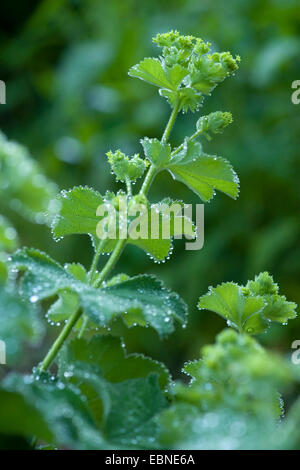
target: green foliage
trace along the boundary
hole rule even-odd
[[[283,448],[288,440],[292,443],[295,439],[290,432],[289,426],[281,422],[279,433],[274,430],[275,422],[283,412],[282,402],[277,389],[283,390],[290,386],[294,379],[294,370],[290,364],[276,355],[267,353],[255,340],[246,335],[227,329],[218,335],[216,344],[203,347],[201,360],[185,364],[183,371],[193,379],[188,386],[178,382],[172,388],[173,405],[161,413],[159,420],[161,427],[161,442],[169,447],[184,449],[258,449]]]
[[[176,104],[184,111],[190,110],[194,113],[202,103],[203,99],[203,95],[209,95],[216,86],[237,70],[240,57],[233,58],[229,52],[217,53],[210,54],[210,43],[206,43],[201,39],[191,36],[181,36],[178,31],[170,31],[172,32],[157,35],[153,40],[158,46],[162,48],[162,55],[159,59],[153,58],[148,58],[131,68],[129,73],[132,77],[136,77],[160,88],[160,94],[168,99],[169,103],[173,108]]]
[[[169,144],[165,144],[161,142],[157,139],[150,139],[146,137],[141,142],[143,146],[145,154],[149,161],[158,169],[165,166],[169,163],[171,156],[171,148]]]
[[[69,191],[63,191],[57,197],[57,213],[53,219],[52,228],[52,232],[55,240],[69,234],[88,234],[92,236],[95,246],[99,244],[97,228],[103,235],[105,231],[114,230],[116,221],[118,226],[114,238],[108,238],[101,250],[105,253],[112,252],[116,245],[120,235],[119,228],[122,224],[124,217],[120,210],[119,205],[120,195],[125,199],[125,209],[128,211],[135,203],[140,214],[140,224],[146,223],[148,227],[147,233],[142,237],[131,237],[129,227],[131,220],[129,216],[123,224],[127,224],[128,232],[128,243],[139,247],[157,261],[162,261],[169,255],[172,249],[172,237],[184,234],[192,237],[195,235],[193,223],[187,217],[180,214],[175,214],[175,223],[171,224],[169,237],[163,237],[161,230],[163,223],[169,221],[171,216],[167,208],[172,204],[172,200],[157,202],[152,210],[151,207],[146,207],[147,200],[139,195],[132,198],[127,198],[125,193],[120,192],[116,195],[108,191],[103,198],[98,192],[90,188],[84,187],[76,187]],[[151,237],[151,216],[157,214],[157,210],[160,214],[158,229],[155,233],[155,237]],[[103,204],[106,205],[107,210],[115,209],[117,211],[116,218],[112,213],[97,215],[97,208]],[[142,203],[144,207],[139,208]],[[97,224],[101,222],[101,227]],[[177,222],[182,221],[182,224]]]
[[[199,308],[207,308],[223,316],[238,332],[226,330],[217,337],[216,345],[202,347],[200,360],[187,363],[182,370],[192,378],[189,385],[173,380],[164,365],[140,354],[127,354],[115,323],[121,322],[126,326],[152,327],[161,338],[173,332],[176,321],[186,326],[187,307],[178,295],[166,289],[158,279],[151,275],[130,276],[123,274],[109,277],[126,244],[138,246],[160,262],[170,255],[173,237],[183,234],[195,235],[193,223],[178,212],[170,214],[171,198],[162,199],[154,209],[160,217],[159,232],[155,238],[147,229],[146,237],[133,237],[132,215],[124,222],[121,207],[125,200],[125,210],[139,209],[139,221],[150,221],[153,208],[147,195],[154,178],[159,171],[167,170],[206,202],[219,190],[234,199],[238,197],[239,181],[229,162],[223,158],[205,154],[197,138],[203,136],[210,140],[212,135],[221,133],[232,120],[231,113],[215,112],[198,119],[195,133],[173,149],[168,140],[179,111],[196,111],[213,89],[238,68],[239,57],[234,58],[229,52],[210,52],[210,44],[192,36],[181,36],[177,31],[155,36],[154,41],[163,50],[160,58],[148,58],[130,69],[130,74],[159,87],[160,94],[168,99],[172,112],[161,140],[147,137],[141,140],[146,160],[135,154],[131,158],[120,150],[106,153],[116,180],[126,182],[126,191],[108,192],[103,196],[93,188],[76,186],[68,191],[62,191],[49,206],[48,184],[44,179],[41,192],[31,191],[31,180],[36,181],[33,162],[29,179],[19,187],[33,198],[26,203],[32,212],[39,211],[40,204],[53,217],[52,232],[57,240],[69,234],[89,234],[93,240],[94,256],[89,272],[79,263],[59,264],[47,254],[34,249],[24,248],[15,252],[9,262],[1,259],[1,277],[6,283],[0,295],[6,302],[0,318],[8,326],[6,340],[14,331],[19,345],[25,340],[34,343],[41,332],[36,333],[35,322],[38,302],[51,323],[66,323],[45,358],[30,375],[8,374],[2,382],[0,390],[1,433],[8,441],[16,436],[26,445],[35,437],[40,448],[103,449],[141,449],[190,448],[205,449],[294,448],[299,445],[295,436],[299,422],[299,404],[295,404],[288,416],[283,419],[283,402],[279,394],[291,389],[300,377],[294,367],[278,356],[268,353],[247,334],[262,333],[272,320],[283,323],[295,316],[296,305],[278,294],[278,287],[267,273],[262,273],[244,286],[228,282],[210,289],[210,293],[200,298]],[[95,65],[109,60],[109,54],[101,54],[96,40],[92,48],[96,56],[87,56],[88,47],[75,48],[69,58],[69,65],[79,60],[81,70],[90,77],[96,76]],[[80,152],[73,138],[66,138],[58,147],[63,161],[74,162]],[[85,76],[71,73],[67,76],[74,79],[65,88],[85,90]],[[99,239],[99,223],[106,234],[115,220],[118,234],[112,239]],[[131,183],[140,177],[151,164],[139,191],[133,195]],[[163,220],[170,222],[170,233],[166,239],[160,234]],[[12,146],[11,164],[20,163],[19,148]],[[102,253],[112,253],[102,269],[98,271],[99,260]],[[99,205],[116,211],[107,217],[99,212]],[[70,114],[74,117],[79,99],[73,96]],[[51,376],[47,371],[54,361],[57,367],[57,376]],[[121,237],[120,233],[123,228],[129,229],[128,238]],[[14,249],[4,237],[4,250]],[[12,193],[11,198],[19,199],[18,193]],[[91,130],[81,129],[85,137]],[[10,151],[11,146],[6,145],[4,153]],[[6,263],[11,271],[7,278]],[[13,322],[7,321],[11,311]],[[180,209],[184,203],[177,201]]]
[[[286,301],[286,297],[277,295],[278,285],[274,283],[273,279],[266,271],[255,277],[255,281],[248,281],[245,287],[239,285],[234,283],[224,283],[214,288],[210,288],[209,293],[201,297],[198,304],[198,308],[203,309],[207,309],[217,313],[227,320],[228,325],[233,327],[241,332],[245,332],[249,334],[258,334],[266,331],[271,321],[278,322],[284,324],[290,319],[296,318],[296,314],[295,310],[297,306],[294,302],[290,302]]]
[[[58,295],[60,296],[48,313],[49,319],[53,321],[65,320],[76,310],[80,307],[93,323],[102,327],[108,327],[116,316],[121,315],[125,323],[129,327],[137,324],[152,326],[162,337],[172,332],[174,328],[174,319],[183,324],[186,322],[187,310],[186,306],[176,293],[168,291],[154,276],[140,275],[117,284],[100,289],[94,287],[77,279],[68,272],[69,266],[65,269],[47,255],[36,250],[26,248],[17,252],[12,256],[11,267],[15,270],[24,271],[20,284],[20,290],[23,296],[34,303]]]
[[[191,141],[186,141],[183,146],[183,149],[175,155],[168,166],[168,169],[174,178],[184,183],[198,195],[205,202],[210,201],[215,194],[215,190],[219,190],[235,199],[238,197],[239,187],[239,181],[237,176],[229,162],[223,158],[209,155],[204,153],[200,143]]]
[[[44,223],[47,221],[46,212],[49,208],[49,203],[51,199],[55,194],[57,188],[55,184],[51,182],[43,175],[39,166],[31,157],[26,149],[20,145],[14,142],[8,141],[2,133],[0,133],[0,163],[1,167],[0,186],[1,201],[11,201],[10,207],[23,216],[38,223]]]
[[[8,363],[16,363],[22,356],[23,348],[26,343],[33,346],[38,344],[43,337],[44,327],[39,316],[38,310],[22,297],[16,294],[15,290],[11,286],[0,283],[0,295],[1,299],[0,308],[0,339],[6,343],[7,359]]]

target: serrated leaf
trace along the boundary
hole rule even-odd
[[[263,311],[264,317],[268,320],[286,324],[289,319],[294,319],[297,315],[296,311],[297,305],[296,303],[287,301],[285,296],[278,295],[279,288],[278,284],[274,282],[273,277],[267,272],[263,272],[256,276],[255,277],[254,281],[248,281],[244,290],[245,295],[249,294],[254,295],[259,295],[263,297],[265,302],[265,307]]]
[[[57,213],[52,223],[52,232],[54,237],[58,239],[69,234],[89,234],[96,235],[96,227],[99,220],[96,216],[97,207],[105,202],[102,197],[97,191],[87,187],[75,187],[68,191],[63,191],[57,196],[56,201],[58,208]]]
[[[168,165],[168,169],[174,178],[184,183],[198,195],[204,202],[208,202],[214,195],[216,189],[235,199],[238,195],[239,189],[239,182],[236,174],[228,161],[220,157],[208,155],[202,152],[202,148],[195,142],[188,142],[184,147],[183,151],[176,155],[176,159]]]
[[[289,319],[293,319],[297,317],[296,309],[297,305],[296,303],[287,301],[285,296],[275,295],[268,295],[264,297],[266,305],[263,311],[263,316],[271,321],[275,321],[281,323],[286,324]]]
[[[56,238],[62,237],[69,234],[84,233],[91,235],[95,247],[99,245],[99,240],[96,234],[97,225],[101,219],[96,215],[97,207],[103,203],[112,204],[116,196],[112,193],[106,194],[103,199],[100,194],[89,188],[76,187],[58,196],[57,201],[59,204],[58,212],[55,217],[52,226],[53,235]],[[151,234],[151,214],[150,209],[140,219],[141,224],[148,221],[149,232],[147,237],[143,238],[130,237],[129,217],[127,220],[128,228],[128,243],[136,246],[142,249],[157,261],[161,261],[168,256],[172,247],[171,237],[181,235],[178,231],[178,224],[175,225],[176,230],[171,226],[169,238],[164,238],[160,235],[153,237]],[[191,237],[195,237],[194,228],[192,222],[185,217],[181,220],[185,223],[181,232]],[[119,237],[115,239],[107,239],[102,249],[102,253],[108,253],[114,250]],[[161,222],[167,223],[169,217],[167,213]],[[72,269],[78,270],[82,268],[69,267]],[[82,280],[85,275],[82,271]],[[178,215],[177,220],[182,215]]]
[[[140,324],[152,326],[161,336],[168,334],[174,330],[174,319],[184,324],[187,314],[187,307],[178,295],[167,290],[158,279],[152,276],[137,276],[120,284],[100,289],[95,288],[79,281],[72,276],[57,263],[45,254],[33,249],[24,249],[16,252],[12,258],[11,267],[16,270],[25,271],[20,284],[20,289],[25,298],[29,298],[33,301],[37,301],[57,295],[66,289],[78,294],[80,305],[86,315],[95,323],[101,326],[108,326],[115,317],[121,315],[130,326],[133,318]]]
[[[176,90],[184,78],[188,73],[186,69],[178,64],[171,67],[168,67],[162,64],[160,60],[156,58],[147,58],[138,64],[132,67],[129,71],[129,75],[143,80],[158,87],[172,90]]]
[[[102,325],[108,324],[113,317],[121,314],[125,322],[130,326],[133,322],[143,326],[150,325],[162,336],[169,334],[174,330],[174,320],[176,319],[181,323],[185,323],[187,314],[187,307],[177,294],[171,292],[164,288],[161,282],[153,276],[141,275],[119,284],[96,291],[96,294],[92,289],[88,289],[82,294],[80,294],[82,306],[87,314],[93,322]]]
[[[157,168],[162,168],[168,164],[170,160],[171,156],[171,148],[169,144],[163,143],[156,138],[150,139],[146,137],[140,141],[142,145],[146,156],[153,165]]]
[[[52,304],[47,313],[46,316],[50,322],[59,323],[66,320],[74,313],[78,310],[79,306],[79,301],[78,294],[74,292],[67,290],[62,290],[59,294],[58,299]]]
[[[159,90],[160,95],[166,98],[173,109],[179,100],[180,105],[179,109],[185,112],[189,110],[193,112],[197,111],[201,105],[203,101],[203,95],[197,92],[191,88],[181,88],[175,91],[163,89]]]
[[[127,354],[125,347],[119,338],[108,336],[95,336],[88,341],[84,339],[74,339],[65,346],[61,351],[58,358],[59,372],[61,376],[73,366],[71,365],[78,361],[96,366],[107,381],[115,383],[135,378],[147,377],[150,373],[157,374],[161,389],[165,389],[170,384],[170,376],[165,366],[161,363],[145,356],[141,354]]]
[[[259,296],[251,296],[245,297],[241,287],[234,283],[224,283],[214,288],[210,288],[209,293],[199,298],[198,307],[200,309],[206,309],[217,313],[227,320],[229,325],[240,331],[246,332],[250,334],[255,334],[263,332],[266,330],[268,324],[261,314],[265,305],[264,299]]]
[[[88,279],[87,273],[84,267],[84,266],[79,263],[66,263],[64,267],[69,274],[70,274],[76,279],[85,283],[86,281],[87,283]]]

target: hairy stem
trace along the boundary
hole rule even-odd
[[[174,107],[162,137],[161,142],[163,143],[167,142],[168,139],[173,127],[179,111],[180,105],[180,100],[177,100]]]
[[[82,338],[82,337],[84,333],[85,329],[87,326],[89,319],[86,315],[84,315],[82,323],[78,336],[79,339]]]
[[[178,99],[170,116],[169,120],[167,124],[161,140],[162,143],[166,143],[168,139],[173,127],[177,117],[180,107],[180,102]],[[140,193],[146,195],[149,190],[152,183],[156,175],[158,170],[156,169],[154,165],[151,165],[141,188]]]
[[[127,242],[127,239],[120,239],[117,243],[107,262],[101,272],[96,276],[95,276],[97,265],[105,240],[102,240],[99,245],[93,259],[90,271],[90,282],[93,287],[100,287],[106,276],[108,276],[118,260]],[[51,364],[75,325],[82,314],[82,310],[80,309],[71,315],[68,321],[62,330],[41,364],[40,369],[42,371],[46,371]],[[173,109],[161,140],[164,144],[168,139],[173,127],[180,108],[180,102],[178,101]],[[151,164],[139,194],[147,194],[157,172],[157,169]],[[79,337],[82,336],[89,318],[85,317],[82,327],[79,333]]]
[[[127,242],[127,239],[120,239],[114,249],[111,255],[106,264],[102,270],[96,278],[93,284],[94,287],[99,287],[106,277],[110,272],[119,258]]]
[[[140,191],[140,194],[146,195],[157,173],[157,170],[154,165],[151,165],[146,176]]]
[[[204,131],[200,130],[198,131],[197,131],[188,138],[187,141],[191,141],[195,139],[200,136],[203,132]],[[183,149],[184,145],[184,143],[183,143],[175,149],[172,153],[171,155],[173,156],[177,154]]]
[[[79,309],[71,315],[68,321],[55,341],[46,356],[41,364],[40,369],[42,371],[46,371],[52,363],[58,352],[67,338],[73,327],[76,323],[80,317],[83,312]]]
[[[99,261],[99,257],[103,249],[106,242],[106,239],[103,239],[100,241],[94,256],[89,274],[89,279],[91,284],[93,281],[97,267],[98,261]]]
[[[131,181],[129,177],[127,177],[125,181],[126,182],[127,194],[129,196],[133,195],[132,194],[132,188]]]

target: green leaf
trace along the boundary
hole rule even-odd
[[[84,339],[74,339],[62,348],[58,358],[59,372],[61,376],[73,366],[71,365],[78,361],[98,367],[103,377],[109,382],[116,383],[131,379],[145,377],[152,373],[158,375],[159,384],[162,389],[168,388],[170,381],[170,376],[168,371],[163,364],[140,354],[127,354],[125,347],[119,338],[108,336],[94,336],[88,341]]]
[[[155,58],[147,58],[138,64],[132,67],[129,71],[129,75],[133,77],[139,78],[149,83],[157,86],[161,88],[164,88],[172,90],[176,90],[188,72],[185,68],[177,64],[172,67],[168,67],[163,65],[159,59]]]
[[[123,448],[153,448],[158,432],[158,427],[155,417],[167,403],[161,390],[169,386],[170,376],[164,365],[142,355],[138,354],[127,355],[124,347],[119,339],[107,336],[108,337],[94,337],[89,341],[82,339],[74,339],[61,350],[58,360],[58,374],[62,381],[76,386],[86,398],[87,405],[94,419],[102,433],[111,446],[117,446]]]
[[[36,307],[20,297],[14,290],[6,286],[0,284],[0,339],[6,343],[6,361],[9,366],[20,360],[24,350],[24,344],[36,345],[41,339],[44,332],[44,328],[39,317]]]
[[[110,387],[110,392],[111,408],[106,420],[105,429],[105,434],[111,443],[125,445],[130,448],[147,448],[151,449],[155,448],[155,438],[157,437],[159,428],[156,419],[156,415],[166,406],[166,401],[161,392],[155,375],[151,375],[146,378],[134,379],[116,384]]]
[[[287,301],[285,296],[275,295],[265,295],[264,298],[266,302],[266,305],[263,311],[264,317],[271,321],[280,322],[278,323],[287,324],[288,319],[293,319],[297,317],[296,309],[297,307],[297,303]]]
[[[202,296],[199,301],[198,307],[207,309],[216,312],[228,320],[230,324],[239,330],[252,334],[263,332],[272,321],[286,324],[289,319],[294,319],[297,315],[295,310],[298,306],[293,302],[287,301],[285,296],[280,296],[278,293],[279,287],[267,272],[263,272],[256,276],[254,281],[248,281],[245,287],[232,283],[223,284],[215,288],[210,288],[209,294]]]
[[[168,166],[168,170],[172,173],[173,178],[182,182],[195,192],[204,202],[208,202],[214,195],[216,189],[235,199],[238,195],[239,189],[239,183],[238,178],[228,161],[222,158],[205,154],[202,150],[201,145],[196,142],[187,141],[182,151],[175,155]]]
[[[107,325],[114,316],[121,314],[123,319],[128,326],[139,324],[143,326],[150,325],[162,336],[169,334],[174,330],[174,319],[178,320],[182,324],[186,323],[187,310],[186,306],[177,294],[167,290],[158,279],[152,276],[143,275],[135,277],[116,285],[99,290],[88,289],[82,294],[80,294],[82,306],[85,312],[91,319],[95,323],[102,325]]]
[[[89,282],[88,281],[88,275],[84,266],[79,263],[66,263],[64,266],[65,270],[70,274],[76,279],[85,283]]]
[[[184,323],[186,322],[187,310],[186,306],[177,294],[169,291],[154,276],[138,276],[118,284],[100,289],[94,288],[76,279],[57,263],[45,254],[33,249],[24,249],[16,252],[12,258],[11,267],[16,270],[25,271],[20,283],[20,289],[23,295],[33,301],[37,301],[57,295],[66,290],[76,293],[79,298],[79,303],[85,314],[96,324],[107,327],[115,317],[121,315],[126,324],[130,326],[134,323],[152,326],[162,337],[172,332],[174,328],[174,320]]]
[[[21,376],[17,374],[10,374],[5,379],[0,390],[0,397],[2,393],[6,401],[0,403],[0,408],[8,402],[11,412],[10,417],[8,413],[9,409],[3,411],[4,422],[1,418],[0,430],[3,424],[3,431],[14,434],[18,434],[45,440],[63,447],[78,449],[107,448],[104,440],[96,426],[90,413],[78,389],[73,386],[69,387],[60,381],[55,380],[51,381],[48,375],[44,374],[39,380],[35,380],[33,376]]]
[[[210,310],[220,315],[227,320],[228,324],[240,331],[246,332],[250,334],[257,334],[265,331],[268,325],[262,314],[265,303],[263,298],[259,296],[251,296],[245,297],[241,287],[234,283],[224,283],[214,288],[210,287],[209,293],[199,298],[198,308]]]
[[[102,218],[96,215],[97,207],[101,204],[108,204],[117,211],[116,222],[118,222],[119,213],[116,208],[119,196],[123,196],[126,204],[125,194],[121,193],[117,195],[108,192],[103,198],[100,194],[89,188],[76,187],[71,190],[58,196],[57,201],[59,204],[58,212],[55,217],[52,226],[53,235],[56,238],[69,234],[83,233],[90,234],[92,238],[96,250],[100,241],[96,235],[97,225]],[[195,236],[193,224],[189,219],[178,214],[175,219],[177,223],[181,217],[182,223],[182,232],[178,231],[179,223],[170,227],[170,234],[169,238],[162,237],[162,234],[155,237],[151,235],[151,206],[149,209],[145,209],[144,215],[140,214],[140,222],[145,224],[148,220],[148,235],[144,238],[131,237],[129,232],[128,243],[139,247],[156,260],[161,261],[169,255],[172,248],[172,243],[171,238],[178,235],[185,234],[191,237]],[[102,252],[107,253],[111,252],[115,247],[118,240],[118,233],[116,233],[117,239],[108,239],[102,248]],[[170,216],[166,206],[161,205],[166,203],[162,201],[154,206],[156,207],[160,204],[162,208],[161,212],[162,218],[159,224],[160,228],[162,222],[168,223]],[[128,226],[131,221],[128,216],[127,221]],[[82,272],[82,280],[86,276]],[[131,198],[128,203],[131,204],[132,200]]]
[[[264,272],[256,276],[254,281],[249,281],[244,289],[244,294],[259,295],[263,296],[266,304],[263,313],[264,317],[271,321],[275,321],[281,323],[286,324],[289,319],[294,319],[297,315],[296,311],[297,305],[296,303],[287,301],[285,296],[281,296],[278,294],[279,288],[278,284],[275,283],[272,276],[268,272]]]
[[[203,95],[197,92],[191,88],[180,88],[179,90],[173,91],[164,89],[160,89],[159,92],[161,96],[165,97],[173,109],[179,100],[180,106],[179,110],[183,110],[186,113],[189,109],[193,112],[197,111],[203,102]]]
[[[79,301],[78,294],[74,292],[67,290],[62,290],[59,294],[58,299],[52,304],[47,313],[46,317],[51,323],[55,323],[59,325],[61,321],[62,322],[66,320],[74,313],[78,310],[79,306]]]
[[[0,413],[1,417],[0,424],[0,433],[7,435],[29,436],[35,436],[46,441],[51,441],[54,437],[48,424],[34,404],[27,403],[22,393],[18,392],[10,391],[0,388]]]
[[[169,144],[163,143],[156,138],[152,139],[146,137],[140,141],[142,145],[146,156],[153,165],[157,168],[162,168],[168,164],[170,160],[171,156],[171,148]]]
[[[52,230],[53,236],[57,239],[69,234],[89,234],[96,235],[96,225],[99,220],[96,216],[96,213],[98,206],[104,203],[102,196],[91,188],[79,186],[67,191],[63,191],[56,197],[57,211],[52,223]]]

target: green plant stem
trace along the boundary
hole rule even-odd
[[[68,321],[55,341],[41,364],[40,369],[42,371],[46,371],[49,367],[60,349],[67,338],[73,327],[76,323],[80,317],[82,313],[81,308],[71,315]]]
[[[200,135],[204,132],[200,130],[201,131],[197,131],[188,138],[187,141],[191,141],[200,136]],[[183,149],[184,145],[184,143],[183,143],[175,149],[172,153],[171,155],[173,156],[177,154]]]
[[[120,239],[114,249],[111,255],[106,264],[102,270],[96,278],[93,284],[94,287],[99,287],[104,280],[105,278],[110,272],[119,258],[127,242],[127,239]]]
[[[130,196],[132,195],[132,187],[130,178],[127,177],[125,181],[126,183],[127,195]]]
[[[101,241],[95,254],[92,263],[90,271],[90,282],[93,287],[99,287],[115,265],[119,258],[127,242],[127,239],[120,239],[117,243],[107,262],[97,277],[93,280],[100,254],[103,247],[102,243],[106,240]],[[49,367],[60,349],[69,335],[72,329],[82,314],[81,308],[77,312],[73,313],[52,346],[41,364],[40,369],[42,371],[46,371]],[[167,142],[180,108],[180,102],[178,101],[173,109],[161,140],[163,142]],[[152,183],[157,172],[157,169],[151,164],[139,194],[146,194],[148,191]],[[85,319],[78,336],[81,337],[86,326]]]
[[[166,143],[168,139],[173,127],[177,117],[180,107],[180,102],[178,99],[170,116],[169,120],[167,124],[161,140],[162,143]],[[158,171],[158,169],[153,165],[151,165],[141,188],[140,193],[146,195],[149,190],[152,183]]]
[[[162,143],[166,143],[168,139],[173,127],[177,117],[179,111],[180,105],[180,100],[177,100],[173,109],[166,127],[161,140]]]
[[[87,326],[89,319],[86,315],[84,315],[81,328],[80,329],[78,336],[79,339],[82,338],[84,332],[86,327],[87,327]]]
[[[153,165],[151,165],[146,176],[140,191],[140,194],[146,195],[149,190],[152,183],[157,173],[157,170],[155,166]]]
[[[102,239],[99,243],[98,247],[93,258],[93,259],[89,275],[89,279],[91,283],[92,282],[96,271],[100,255],[106,242],[106,239]]]

